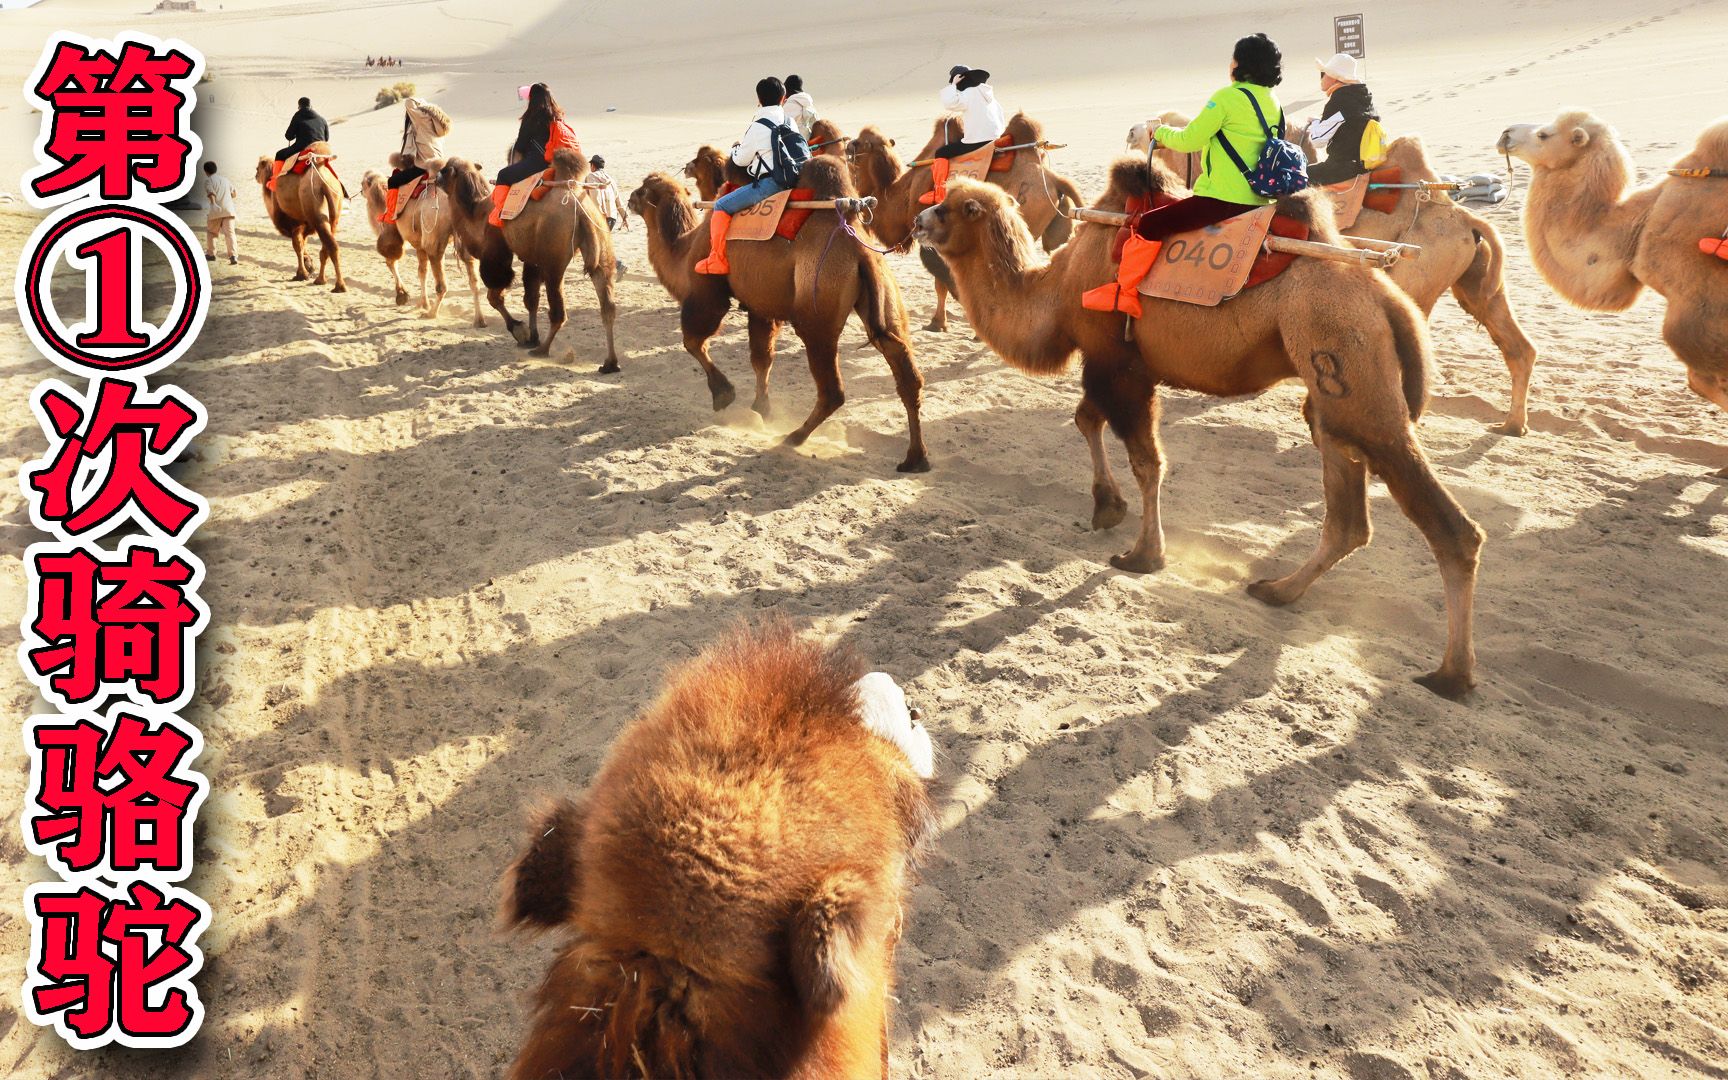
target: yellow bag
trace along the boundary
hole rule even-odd
[[[1369,119],[1365,125],[1359,151],[1359,157],[1364,170],[1371,170],[1383,165],[1387,158],[1386,135],[1385,130],[1377,119]]]

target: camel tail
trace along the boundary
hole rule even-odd
[[[1425,411],[1429,398],[1429,363],[1430,347],[1426,324],[1417,308],[1402,292],[1389,290],[1382,301],[1394,339],[1395,350],[1398,356],[1405,399],[1411,422],[1415,423]]]
[[[1497,231],[1491,224],[1482,218],[1459,207],[1468,221],[1480,248],[1485,250],[1487,260],[1476,282],[1477,298],[1484,303],[1502,290],[1505,259],[1504,248]]]
[[[871,341],[894,340],[905,341],[909,336],[896,282],[883,260],[865,253],[859,260],[859,298],[855,309],[863,323]]]

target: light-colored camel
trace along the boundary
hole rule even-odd
[[[1326,508],[1318,549],[1308,563],[1281,579],[1255,582],[1249,594],[1274,606],[1294,602],[1325,571],[1369,540],[1367,473],[1376,473],[1432,546],[1444,582],[1448,620],[1447,648],[1439,669],[1416,680],[1444,697],[1460,697],[1473,686],[1472,605],[1482,532],[1436,478],[1416,438],[1414,424],[1426,401],[1429,343],[1425,323],[1411,300],[1376,271],[1317,259],[1298,259],[1278,277],[1215,308],[1144,298],[1145,316],[1124,326],[1126,316],[1083,309],[1081,293],[1116,276],[1110,253],[1115,229],[1089,224],[1045,263],[1010,198],[998,188],[962,181],[918,219],[919,239],[934,245],[953,270],[968,316],[985,341],[1009,363],[1032,374],[1058,374],[1080,352],[1084,395],[1075,418],[1091,449],[1094,467],[1095,527],[1109,527],[1122,519],[1126,508],[1106,458],[1101,431],[1106,422],[1125,444],[1143,501],[1141,529],[1133,549],[1110,562],[1133,573],[1157,570],[1165,562],[1158,493],[1164,468],[1157,429],[1157,390],[1160,384],[1225,397],[1258,392],[1288,378],[1301,378],[1309,393],[1303,409],[1322,459]],[[1173,174],[1138,158],[1118,162],[1099,208],[1121,213],[1129,198],[1177,188]],[[1307,222],[1315,240],[1341,243],[1323,193],[1307,192],[1282,201],[1281,211]]]
[[[518,216],[504,223],[502,230],[486,223],[491,188],[477,166],[462,159],[451,159],[440,172],[439,186],[450,195],[458,233],[467,245],[469,236],[499,234],[505,245],[486,240],[468,249],[477,253],[489,303],[500,313],[511,336],[538,356],[549,356],[554,339],[565,321],[564,274],[572,258],[580,251],[585,272],[595,287],[607,342],[606,358],[599,370],[608,374],[619,370],[614,333],[616,309],[612,294],[616,263],[609,230],[582,181],[589,172],[588,160],[578,151],[565,148],[554,153],[552,188],[543,199],[528,202]],[[508,311],[504,293],[514,279],[512,255],[522,260],[526,326]],[[538,309],[541,286],[545,285],[548,302],[548,333],[543,342],[538,333]]]
[[[1647,187],[1628,190],[1634,173],[1631,160],[1613,129],[1586,111],[1563,112],[1552,124],[1509,126],[1497,147],[1531,165],[1532,173],[1524,210],[1526,237],[1536,268],[1564,299],[1586,309],[1616,311],[1629,307],[1646,286],[1667,299],[1663,339],[1687,368],[1690,389],[1728,411],[1728,261],[1699,249],[1701,240],[1723,236],[1728,229],[1728,116],[1704,129],[1692,152],[1675,163],[1674,172],[1710,170],[1708,177],[1670,175]]]
[[[873,126],[866,126],[850,143],[853,180],[861,194],[878,198],[872,230],[889,248],[904,249],[911,243],[913,224],[922,207],[918,199],[934,187],[928,167],[904,169],[894,149],[895,141]],[[1014,196],[1031,231],[1047,251],[1054,251],[1072,235],[1073,223],[1059,212],[1063,198],[1078,205],[1081,197],[1075,184],[1046,166],[1037,150],[1020,150],[1010,171],[987,174],[989,182]],[[947,298],[954,284],[939,259],[926,249],[920,249],[921,260],[936,281],[936,306],[927,330],[941,332],[947,329]],[[1015,145],[1043,141],[1042,125],[1019,112],[1009,120],[1007,132]],[[913,160],[927,159],[957,131],[955,117],[943,117],[936,122],[931,139]]]
[[[474,326],[485,327],[474,256],[468,251],[454,229],[454,215],[449,197],[429,181],[444,163],[435,160],[428,172],[428,180],[420,195],[401,207],[393,223],[379,220],[386,207],[387,185],[384,176],[369,169],[361,180],[366,200],[368,221],[377,237],[377,248],[390,270],[395,287],[397,306],[407,303],[408,293],[400,280],[399,263],[406,243],[413,246],[417,255],[421,318],[435,319],[448,290],[444,270],[444,253],[454,240],[454,252],[469,281],[474,307]],[[428,296],[427,277],[429,267],[434,280],[434,293]]]
[[[718,331],[734,297],[747,309],[751,361],[757,383],[753,409],[765,418],[770,412],[768,387],[775,340],[782,323],[789,323],[804,345],[818,394],[808,419],[784,441],[797,446],[842,405],[845,398],[838,353],[840,335],[850,314],[857,314],[870,341],[888,363],[908,418],[909,450],[898,471],[926,471],[930,468],[919,420],[923,380],[913,357],[899,288],[882,257],[840,234],[836,211],[815,210],[795,240],[731,241],[726,249],[731,271],[725,276],[696,273],[694,265],[710,251],[708,218],[698,216],[683,185],[667,173],[654,173],[631,195],[628,206],[645,223],[650,262],[663,286],[680,303],[683,344],[705,372],[715,411],[735,401],[735,389],[709,356],[708,342]],[[842,161],[824,156],[806,164],[799,183],[823,199],[854,195]]]
[[[1429,317],[1441,297],[1450,291],[1460,306],[1483,326],[1502,354],[1511,376],[1511,398],[1506,420],[1496,429],[1504,434],[1522,435],[1527,431],[1528,390],[1537,353],[1510,309],[1503,282],[1504,252],[1499,234],[1489,222],[1442,195],[1429,200],[1417,192],[1405,191],[1391,211],[1383,212],[1365,207],[1347,232],[1351,235],[1420,246],[1420,257],[1401,259],[1388,273]],[[1384,167],[1401,168],[1404,182],[1439,179],[1430,167],[1419,139],[1403,136],[1390,143]],[[1154,156],[1191,187],[1201,165],[1200,154],[1180,154],[1160,146]],[[1130,129],[1129,145],[1144,155],[1148,146],[1148,131],[1162,124],[1179,127],[1188,123],[1180,114],[1168,113]],[[1315,155],[1304,131],[1301,139],[1311,158]]]
[[[311,281],[322,286],[326,281],[326,265],[334,271],[333,293],[347,292],[340,262],[340,251],[336,234],[345,200],[320,179],[313,167],[298,175],[291,171],[292,161],[279,175],[275,192],[268,187],[274,159],[261,155],[254,175],[260,186],[267,213],[277,230],[291,240],[296,260],[295,281],[307,280],[311,275],[311,257],[305,246],[308,234],[315,234],[321,242],[317,274]],[[318,142],[307,148],[311,154],[333,157],[328,143]]]
[[[775,630],[737,636],[678,671],[660,700],[623,730],[586,794],[549,803],[534,814],[525,852],[506,874],[502,915],[505,926],[569,934],[536,992],[533,1015],[510,1078],[885,1077],[894,958],[915,866],[934,832],[928,738],[887,676],[864,673],[857,661]]]

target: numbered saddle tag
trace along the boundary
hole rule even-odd
[[[986,180],[988,172],[995,156],[995,147],[993,143],[951,160],[950,178],[964,178],[982,181]]]
[[[1212,307],[1240,291],[1246,282],[1268,233],[1277,208],[1267,205],[1199,230],[1174,235],[1165,240],[1154,267],[1141,282],[1139,290],[1143,295]]]
[[[1334,185],[1329,185],[1324,188],[1333,201],[1336,224],[1341,229],[1347,229],[1353,226],[1359,217],[1368,193],[1371,179],[1369,174],[1362,174],[1350,181]]]
[[[727,235],[728,241],[760,241],[774,238],[777,229],[791,199],[792,191],[780,192],[760,202],[733,215]]]

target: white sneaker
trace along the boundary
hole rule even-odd
[[[912,717],[903,689],[886,673],[871,672],[855,683],[860,698],[862,723],[874,733],[898,746],[906,755],[916,775],[927,780],[934,777],[934,753],[932,741],[925,727]]]

